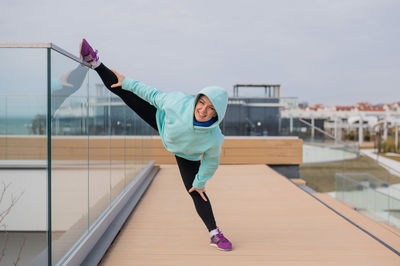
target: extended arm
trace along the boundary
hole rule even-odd
[[[111,88],[115,88],[121,86],[122,89],[130,91],[157,108],[162,109],[167,94],[160,91],[156,89],[141,82],[127,78],[123,75],[120,74],[113,70],[113,73],[118,77],[118,83],[111,85]]]

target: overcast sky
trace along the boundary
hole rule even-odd
[[[182,91],[193,94],[204,86],[217,85],[224,87],[231,95],[233,85],[239,83],[270,83],[282,85],[282,97],[296,97],[303,102],[329,104],[352,104],[362,101],[377,103],[400,101],[400,0],[344,0],[262,1],[243,0],[154,1],[148,0],[116,1],[94,1],[0,0],[0,42],[52,42],[77,56],[80,39],[84,37],[99,51],[100,59],[108,66],[132,78],[139,79],[164,91]]]

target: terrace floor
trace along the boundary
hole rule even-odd
[[[315,198],[298,187],[290,181],[265,165],[221,165],[216,174],[207,184],[207,193],[211,201],[217,222],[225,235],[232,241],[234,250],[230,252],[223,252],[209,246],[209,238],[207,230],[196,213],[190,198],[186,193],[176,165],[161,165],[161,169],[102,260],[101,265],[265,265],[400,265],[400,256],[378,241],[349,222],[316,199],[318,198],[384,242],[396,251],[400,252],[400,232],[392,227],[374,222],[325,194],[314,193]]]

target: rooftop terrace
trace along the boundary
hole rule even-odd
[[[11,80],[0,88],[0,196],[0,247],[0,265],[12,265],[19,260],[19,265],[96,265],[100,260],[103,265],[362,265],[400,265],[400,231],[390,226],[399,220],[400,199],[396,197],[394,185],[400,184],[400,172],[390,173],[374,162],[356,161],[360,156],[358,146],[353,143],[342,143],[319,128],[317,124],[296,120],[281,120],[279,99],[267,100],[264,105],[254,100],[248,106],[258,109],[254,116],[244,117],[245,109],[240,108],[224,117],[232,123],[223,126],[223,132],[234,132],[241,123],[244,137],[227,137],[222,148],[220,169],[207,185],[207,192],[212,202],[218,225],[235,246],[233,252],[221,252],[209,246],[208,232],[195,212],[190,198],[185,191],[173,156],[165,151],[160,140],[153,131],[119,100],[105,90],[98,75],[78,58],[53,44],[0,44],[0,52],[3,80]],[[290,178],[307,178],[307,185],[319,191],[310,180],[321,180],[344,201],[354,205],[350,207],[325,194],[315,193],[310,188],[296,186]],[[378,214],[382,222],[370,220],[355,210]],[[370,176],[374,180],[381,178],[377,185],[364,179]],[[308,169],[301,176],[298,170],[306,165]]]

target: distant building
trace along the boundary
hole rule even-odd
[[[280,129],[281,120],[280,112],[281,108],[292,108],[297,107],[296,98],[280,98],[280,92],[281,86],[278,84],[236,84],[234,87],[234,95],[229,100],[226,114],[221,126],[223,134],[227,136],[280,136]],[[264,95],[258,97],[244,96],[240,96],[239,89],[241,89],[242,94],[247,95],[255,94],[254,93],[255,88],[259,93],[264,88]]]
[[[292,108],[286,108],[282,109],[281,116],[283,118],[300,118],[314,120],[323,120],[324,122],[322,128],[323,128],[338,139],[342,139],[342,135],[352,131],[358,131],[358,136],[359,144],[362,144],[364,136],[364,132],[368,132],[370,134],[374,134],[379,128],[382,130],[383,138],[386,139],[390,127],[397,131],[400,124],[400,102],[389,104],[383,104],[375,105],[365,102],[361,102],[354,105],[348,106],[326,106],[321,104],[317,104],[312,106]]]

